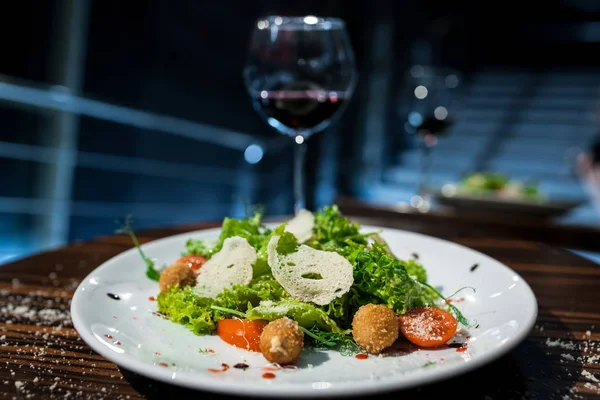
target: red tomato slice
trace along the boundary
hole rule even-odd
[[[262,321],[253,321],[234,319],[224,319],[217,322],[217,335],[225,342],[234,346],[256,352],[260,352],[260,337],[264,328],[269,323]]]
[[[400,329],[403,335],[411,342],[420,347],[436,347],[444,344],[452,338],[456,332],[458,323],[454,316],[445,310],[433,307],[423,307],[413,309],[400,316]]]
[[[206,263],[206,259],[204,257],[200,256],[191,255],[189,256],[184,256],[178,259],[176,263],[182,263],[186,264],[195,271],[197,271]]]

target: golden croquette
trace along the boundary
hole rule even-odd
[[[160,275],[159,280],[160,292],[166,292],[173,286],[177,285],[182,288],[186,286],[195,286],[196,282],[196,276],[193,270],[187,264],[181,263],[175,263],[163,270]]]
[[[398,318],[394,311],[385,305],[367,304],[360,307],[353,317],[352,326],[352,332],[355,342],[368,352],[374,354],[380,353],[395,342],[399,335],[399,325]]]
[[[290,364],[297,360],[304,347],[304,334],[300,329],[296,321],[284,317],[271,322],[264,328],[260,338],[260,350],[264,357],[271,363],[284,364]]]

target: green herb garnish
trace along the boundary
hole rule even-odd
[[[315,340],[313,347],[317,348],[338,347],[338,351],[344,356],[349,356],[354,355],[362,351],[361,347],[357,344],[349,333],[341,332],[329,332],[321,330],[316,326],[309,330],[303,327],[299,328],[307,335]]]
[[[121,228],[119,228],[115,233],[122,234],[120,233],[126,234],[130,237],[147,267],[146,272],[147,277],[153,280],[158,281],[160,277],[160,271],[155,268],[154,262],[147,257],[142,250],[140,244],[135,235],[133,228],[133,219],[131,215],[128,215],[125,220]]]
[[[459,292],[465,289],[472,289],[475,293],[475,288],[466,286],[458,290],[447,298],[442,295],[437,289],[430,285],[426,283],[420,283],[424,286],[428,288],[433,292],[441,299],[445,301],[446,305],[450,308],[457,320],[459,322],[465,326],[470,327],[476,323],[470,323],[463,315],[457,307],[447,300],[452,297]]]

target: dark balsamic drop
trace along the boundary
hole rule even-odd
[[[109,297],[114,300],[120,300],[120,297],[118,295],[111,293],[107,293],[108,297]]]

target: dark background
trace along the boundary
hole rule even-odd
[[[355,51],[360,81],[349,106],[337,125],[310,138],[307,168],[311,209],[333,202],[338,195],[354,196],[370,202],[391,204],[408,199],[415,189],[414,139],[404,128],[402,87],[405,71],[417,63],[454,67],[464,75],[461,89],[466,99],[466,125],[456,125],[438,154],[431,176],[443,183],[469,170],[490,168],[537,179],[550,194],[565,197],[588,198],[571,171],[573,154],[587,148],[596,134],[595,115],[600,74],[596,60],[600,43],[600,3],[591,0],[474,2],[368,0],[364,1],[158,1],[31,1],[8,2],[1,13],[0,33],[4,39],[0,59],[0,261],[68,242],[114,232],[116,220],[132,213],[136,228],[212,220],[243,215],[244,204],[264,204],[267,216],[292,213],[291,172],[292,141],[278,135],[253,111],[241,77],[248,37],[258,17],[269,14],[334,16],[345,19]],[[75,112],[61,112],[61,92],[99,101]],[[571,224],[596,224],[596,214],[589,204],[571,215]],[[244,160],[244,147],[259,142],[265,151],[263,159],[253,166]],[[103,108],[106,103],[128,107],[116,111]],[[192,139],[196,131],[215,140]],[[243,134],[229,141],[228,131]],[[223,137],[227,145],[213,143]]]

